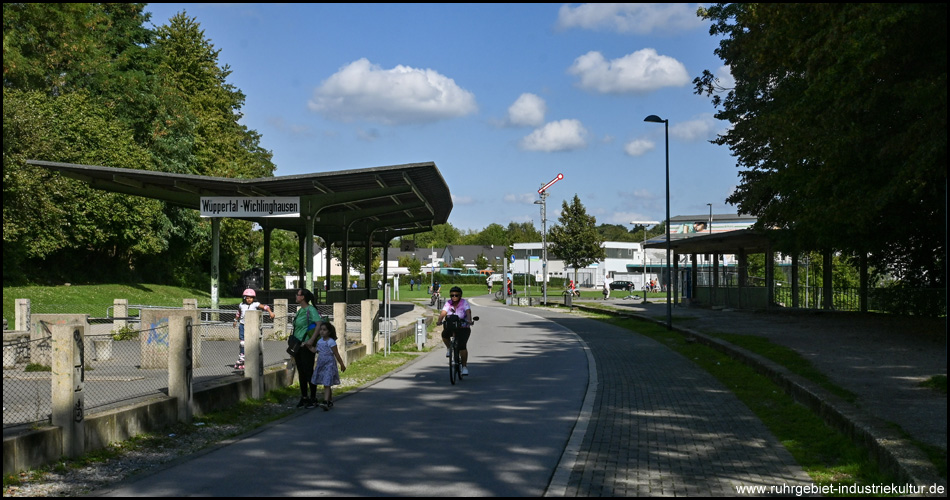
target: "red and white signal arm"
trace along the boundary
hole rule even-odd
[[[559,173],[555,178],[548,183],[541,187],[538,191],[539,194],[543,193],[543,192],[555,183],[560,180],[564,178],[563,174]]]

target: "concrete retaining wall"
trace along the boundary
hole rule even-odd
[[[158,431],[179,422],[178,398],[158,394],[141,398],[127,404],[85,415],[82,432],[85,452],[103,448],[112,443],[119,442],[144,433]],[[10,436],[4,436],[3,457],[3,474],[11,474],[52,463],[66,454],[63,445],[63,428],[51,425],[21,432],[12,432]],[[194,415],[200,415],[227,408],[252,397],[252,377],[230,376],[194,386],[192,409]],[[281,368],[263,374],[264,392],[291,385],[295,382],[294,368]],[[372,347],[361,342],[348,345],[345,355],[347,365],[371,353]],[[398,328],[391,336],[392,343],[415,336],[415,322]],[[427,325],[434,320],[430,315],[425,318]],[[375,331],[376,342],[383,341]]]
[[[178,420],[178,399],[160,395],[153,395],[121,407],[87,415],[84,423],[85,452],[103,448],[110,444],[122,441],[143,433],[157,431],[175,424]],[[12,474],[52,463],[64,455],[62,429],[55,426],[47,426],[3,438],[3,475]],[[200,415],[232,406],[242,400],[250,397],[251,379],[233,376],[196,387],[193,402],[195,414]],[[265,390],[269,391],[294,384],[294,372],[291,367],[265,373]]]

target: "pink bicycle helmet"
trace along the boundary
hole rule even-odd
[[[245,290],[244,289],[243,296],[247,296],[256,297],[256,292],[252,289],[249,288]]]

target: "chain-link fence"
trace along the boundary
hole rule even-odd
[[[83,342],[83,363],[84,405],[86,410],[102,411],[137,398],[168,392],[168,371],[162,363],[160,368],[149,362],[143,364],[143,352],[153,342],[167,342],[167,324],[142,327],[140,320],[144,310],[170,308],[145,305],[128,305],[126,317],[115,317],[113,306],[106,309],[104,317],[86,317],[88,323]],[[52,338],[46,323],[38,322],[39,332],[5,332],[3,346],[3,428],[27,424],[45,423],[51,420],[51,360]],[[201,342],[195,351],[193,380],[196,387],[219,378],[241,376],[243,372],[237,366],[242,348],[235,320],[238,307],[236,303],[213,309],[198,309],[199,320],[195,331]],[[261,314],[265,368],[284,364],[288,359],[285,340],[298,308],[297,304],[288,304],[286,318],[271,319],[268,313]],[[348,344],[359,343],[361,326],[361,304],[346,305],[346,323],[345,336]],[[32,314],[66,314],[77,311],[75,305],[68,311],[61,307],[43,305],[33,308]],[[325,319],[333,320],[333,305],[317,304],[318,313]],[[286,331],[276,331],[275,322],[285,319]]]
[[[168,339],[167,325],[139,330],[137,322],[132,325],[115,332],[86,334],[83,343],[83,362],[84,404],[86,411],[107,409],[141,397],[168,392],[168,368],[142,368],[142,349],[150,343]],[[26,333],[5,338],[3,348],[3,428],[20,425],[51,422],[51,358],[52,338],[48,331],[43,333],[32,341]],[[196,332],[201,340],[200,353],[194,363],[193,381],[196,386],[225,377],[241,376],[243,372],[235,367],[241,348],[237,332],[230,322],[210,322],[197,325]],[[287,361],[286,344],[283,340],[273,339],[262,342],[265,368],[282,365]],[[90,324],[90,330],[94,332],[99,329]]]

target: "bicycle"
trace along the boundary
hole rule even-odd
[[[504,297],[505,291],[503,290],[499,290],[499,291],[495,293],[495,296],[496,300],[502,300]],[[514,297],[518,295],[518,293],[516,289],[512,289],[510,296]]]
[[[631,299],[638,300],[642,297],[641,296],[636,294],[635,288],[631,285],[625,289],[627,293],[627,295],[623,297],[622,296],[622,300],[626,300]],[[645,293],[644,291],[644,295],[645,297]]]
[[[442,304],[441,299],[442,301],[440,292],[435,292],[431,295],[430,300],[430,306],[435,306],[438,302],[438,307],[441,308]]]
[[[461,357],[457,345],[455,330],[467,326],[463,319],[456,315],[449,315],[444,322],[445,329],[451,332],[449,348],[449,373],[451,385],[455,385],[457,380],[461,380],[463,376],[461,372]],[[473,316],[473,323],[479,320],[479,316]]]

